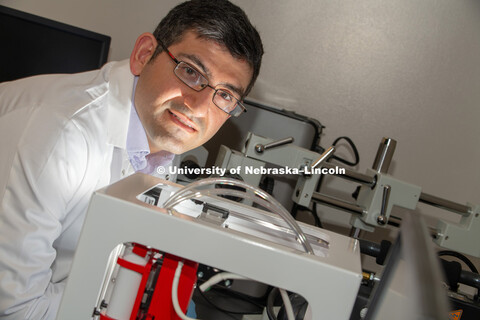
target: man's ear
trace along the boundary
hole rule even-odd
[[[130,57],[130,69],[133,75],[139,76],[142,71],[144,67],[150,60],[150,59],[154,53],[157,46],[157,42],[153,34],[149,33],[144,33],[137,38],[137,39],[133,50]]]

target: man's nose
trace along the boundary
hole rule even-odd
[[[211,88],[207,87],[200,91],[196,91],[192,90],[185,95],[184,94],[185,104],[191,111],[193,117],[205,117],[207,114],[209,109],[213,103],[213,96],[214,92]]]

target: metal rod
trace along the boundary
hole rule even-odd
[[[352,227],[350,230],[349,236],[352,238],[359,239],[361,237],[361,233],[362,229],[356,227]]]
[[[329,158],[330,158],[330,156],[334,154],[335,148],[334,146],[330,146],[317,160],[315,160],[311,166],[311,169],[314,169],[317,166],[322,163]],[[312,171],[314,170],[310,170]]]
[[[472,212],[472,208],[466,205],[461,204],[451,201],[435,196],[422,192],[419,199],[420,202],[451,211],[460,215],[468,217]],[[335,176],[358,183],[360,183],[373,188],[376,183],[376,178],[363,174],[357,172],[340,166],[326,162],[321,165],[327,169],[338,167],[345,170],[345,174],[334,174]]]
[[[255,147],[255,151],[258,153],[263,153],[265,150],[273,148],[287,144],[291,143],[295,140],[294,139],[293,137],[288,137],[283,139],[266,144],[267,145],[257,144]]]
[[[335,208],[345,210],[351,213],[359,214],[363,214],[365,210],[361,207],[355,204],[351,203],[329,196],[316,192],[315,191],[312,195],[312,200],[318,202],[328,205]]]
[[[383,192],[382,199],[380,215],[377,218],[377,223],[380,225],[384,225],[386,224],[388,220],[386,216],[388,208],[388,204],[391,190],[391,186],[386,184],[383,188]]]
[[[390,138],[386,138],[384,137],[381,142],[374,161],[373,168],[376,171],[382,173],[387,173],[391,163],[396,146],[396,141]]]
[[[370,187],[374,187],[376,182],[376,181],[375,177],[359,173],[355,171],[337,165],[333,165],[327,162],[326,162],[322,164],[322,167],[329,168],[327,169],[338,167],[345,170],[345,174],[334,174],[337,176],[344,179],[359,183],[366,185]]]
[[[471,207],[457,203],[438,197],[428,194],[422,192],[419,201],[427,204],[454,212],[466,217],[468,217],[472,212]]]

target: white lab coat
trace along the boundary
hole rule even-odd
[[[61,297],[89,200],[93,191],[110,183],[113,150],[124,150],[131,107],[133,80],[128,61],[108,63],[102,70],[72,75],[48,75],[0,84],[0,319],[54,319]]]

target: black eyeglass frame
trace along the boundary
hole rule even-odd
[[[208,87],[215,91],[212,97],[212,101],[216,107],[233,117],[237,117],[247,110],[240,100],[238,99],[230,93],[222,89],[217,89],[209,84],[208,78],[203,75],[199,70],[190,64],[184,61],[178,60],[159,40],[158,42],[161,48],[163,48],[170,58],[174,61],[176,65],[173,71],[175,75],[179,80],[190,88],[197,92],[199,92]],[[189,67],[196,71],[199,75],[205,79],[206,83],[204,86],[199,89],[191,86],[187,83],[175,72],[178,68],[181,63],[185,64]],[[229,112],[223,109],[215,103],[215,97],[219,91],[227,94],[236,101],[234,109]]]

